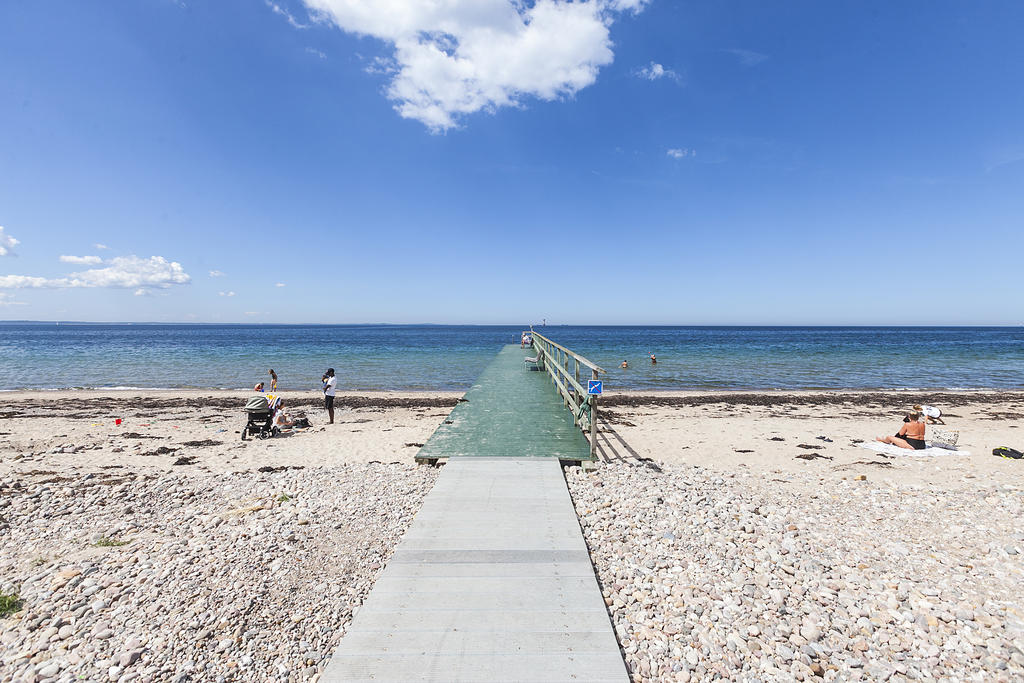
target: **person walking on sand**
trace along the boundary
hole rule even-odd
[[[270,389],[271,393],[275,393],[277,389],[277,385],[278,379],[277,375],[273,369],[269,369],[269,374],[271,377]]]
[[[329,417],[329,424],[334,424],[334,402],[336,391],[336,387],[337,381],[335,376],[335,372],[333,368],[328,368],[322,378],[323,383],[324,405]]]

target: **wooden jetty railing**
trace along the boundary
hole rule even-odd
[[[588,395],[587,387],[581,384],[581,365],[585,374],[589,371],[590,375],[587,379],[597,379],[605,370],[578,354],[531,329],[538,365],[548,373],[567,407],[571,410],[574,422],[584,433],[589,435],[590,455],[594,456],[596,451],[597,395]]]

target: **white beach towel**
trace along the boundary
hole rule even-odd
[[[862,448],[889,455],[898,456],[934,457],[955,455],[970,456],[969,452],[961,450],[955,450],[937,447],[929,447],[919,450],[904,449],[894,445],[873,441],[859,444]]]

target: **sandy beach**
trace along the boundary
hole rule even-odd
[[[1023,469],[1021,463],[991,456],[992,448],[1007,445],[1022,450],[1024,439],[1024,392],[953,392],[931,393],[850,391],[846,392],[778,392],[713,394],[697,392],[668,392],[656,394],[620,393],[600,399],[604,430],[599,441],[606,458],[637,456],[664,463],[700,465],[717,471],[732,472],[744,468],[757,473],[812,473],[827,479],[867,475],[873,480],[954,488],[981,479],[1021,485]],[[897,433],[904,415],[914,404],[941,406],[946,424],[928,427],[959,431],[958,450],[972,454],[937,458],[893,457],[875,453],[858,445],[878,437]]]
[[[790,392],[717,394],[681,392],[656,394],[618,393],[602,397],[598,471],[566,470],[570,487],[623,651],[635,680],[916,678],[941,675],[960,679],[1013,680],[1024,675],[1020,512],[1024,487],[1024,464],[991,456],[996,445],[1022,446],[1024,393]],[[330,426],[315,394],[282,394],[289,408],[306,412],[314,426],[265,441],[241,441],[246,392],[181,391],[5,392],[0,424],[0,590],[19,599],[17,610],[0,621],[0,681],[315,680],[439,471],[412,463],[416,451],[459,400],[459,393],[338,393],[336,423]],[[921,401],[941,407],[968,454],[937,457],[884,456],[854,442],[897,431],[902,411]]]
[[[599,456],[606,462],[650,461],[671,464],[692,464],[729,472],[744,467],[756,472],[813,472],[825,477],[848,477],[853,470],[883,480],[956,487],[977,478],[1005,477],[1010,482],[1021,472],[1020,464],[991,456],[992,447],[1024,444],[1024,392],[955,392],[929,393],[852,391],[848,392],[643,392],[617,392],[600,398]],[[290,413],[306,413],[313,425],[269,440],[241,440],[240,432],[246,421],[242,408],[251,391],[106,391],[21,391],[0,393],[0,472],[38,478],[79,473],[109,474],[119,469],[150,473],[171,472],[182,474],[253,471],[263,467],[302,466],[329,467],[343,463],[408,463],[462,395],[456,392],[338,392],[336,423],[330,427],[319,396],[308,392],[280,392]],[[940,458],[896,458],[860,448],[857,444],[898,431],[904,412],[920,402],[943,407],[947,429],[960,432],[959,450],[971,453]]]
[[[329,467],[344,463],[393,462],[410,463],[415,452],[456,403],[461,393],[338,393],[336,400],[336,421],[329,431],[321,397],[307,392],[279,392],[290,415],[306,413],[313,427],[284,433],[274,439],[241,441],[240,431],[246,423],[245,403],[253,392],[219,391],[81,391],[65,392],[7,392],[1,395],[4,402],[0,447],[3,458],[0,471],[17,471],[110,472],[120,469],[151,473],[175,470],[180,473],[253,471],[263,467],[302,466]]]

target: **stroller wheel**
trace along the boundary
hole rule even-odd
[[[246,440],[248,430],[246,426],[241,432],[241,440],[244,441]]]

